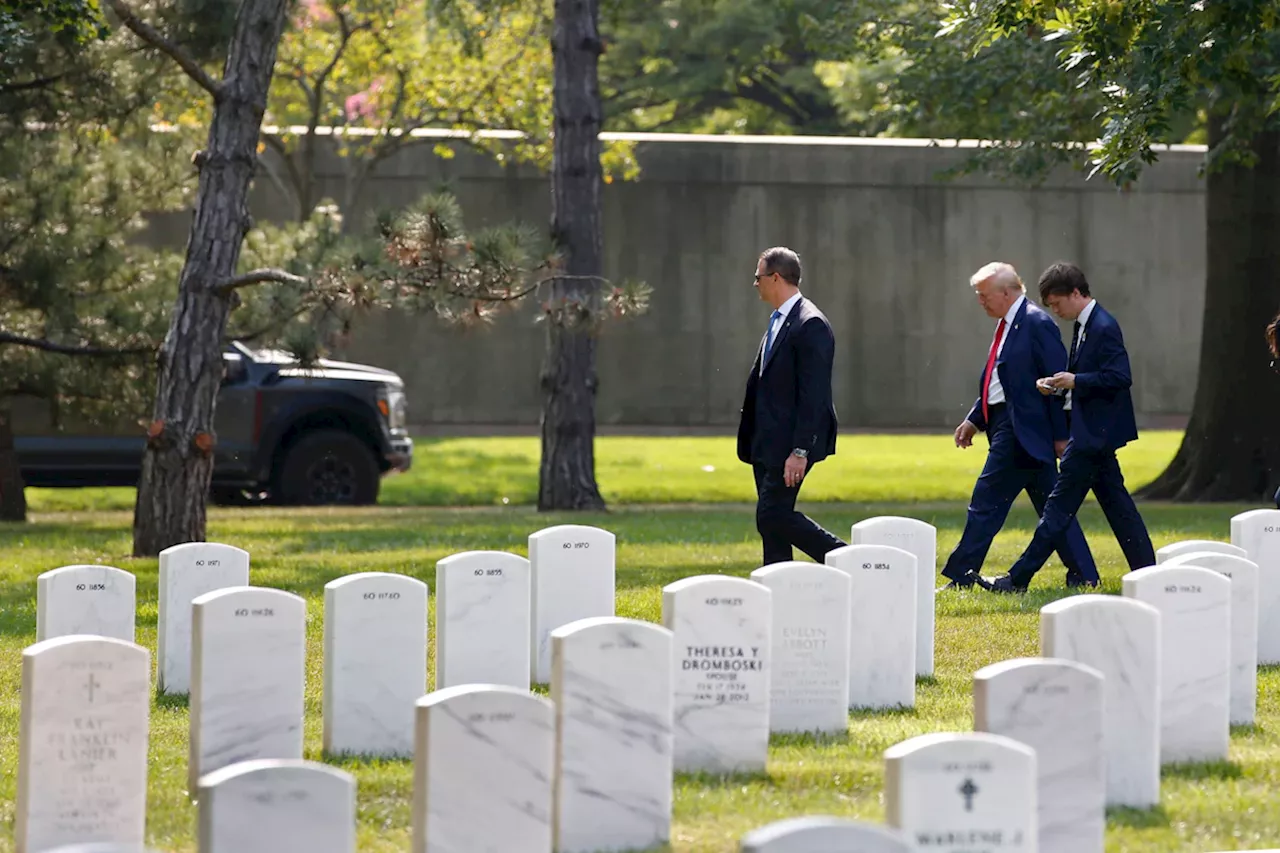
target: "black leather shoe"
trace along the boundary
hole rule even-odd
[[[1086,581],[1084,580],[1073,578],[1066,579],[1066,586],[1068,589],[1091,588],[1096,588],[1099,586],[1099,582],[1095,580]]]
[[[979,577],[976,573],[971,572],[958,579],[953,579],[947,584],[937,589],[938,592],[949,590],[960,590],[967,589],[978,583]]]
[[[1023,585],[1019,586],[1014,584],[1009,575],[1006,574],[995,578],[985,579],[988,582],[983,586],[991,592],[1000,593],[1023,593],[1027,591],[1027,586]]]

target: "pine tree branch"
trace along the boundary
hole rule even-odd
[[[211,94],[216,100],[221,98],[225,90],[224,85],[215,80],[183,49],[165,37],[152,26],[138,17],[124,0],[105,0],[106,3],[132,32],[144,41],[171,57],[191,79]]]
[[[215,288],[220,294],[227,295],[240,288],[257,284],[271,282],[304,286],[310,283],[307,278],[299,276],[277,269],[264,268],[254,270],[229,280],[219,285]]]
[[[146,354],[154,351],[155,347],[139,347],[111,348],[78,346],[62,344],[40,338],[29,338],[0,331],[0,344],[11,344],[63,355],[102,357]]]

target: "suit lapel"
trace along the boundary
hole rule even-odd
[[[780,344],[785,340],[804,301],[802,296],[792,307],[790,311],[783,319],[777,335],[772,344],[761,371],[765,371],[772,362]]]
[[[1025,299],[1015,314],[1012,324],[1008,325],[1005,331],[1005,338],[1003,344],[997,357],[997,366],[1004,363],[1004,355],[1013,344],[1014,337],[1019,333],[1020,327],[1024,320],[1028,307],[1028,303]]]
[[[1075,358],[1071,362],[1068,369],[1072,369],[1081,359],[1083,351],[1086,345],[1090,328],[1102,307],[1095,301],[1094,306],[1087,321],[1081,326],[1080,338],[1075,350]]]

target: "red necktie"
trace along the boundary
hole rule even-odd
[[[994,370],[1000,343],[1002,339],[1006,323],[1003,317],[999,323],[990,349],[985,371],[981,397],[983,417],[986,422],[989,417],[988,404],[989,388],[991,376]]]

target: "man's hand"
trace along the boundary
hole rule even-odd
[[[955,432],[955,443],[958,448],[969,448],[972,444],[972,440],[977,432],[977,427],[972,423],[966,419],[957,428]]]
[[[808,464],[807,459],[793,455],[789,455],[784,466],[784,482],[787,487],[795,487],[799,485],[803,478]]]
[[[1064,456],[1068,441],[1066,440],[1058,440],[1054,442],[1055,456],[1060,459]]]
[[[1067,372],[1058,372],[1051,377],[1046,381],[1056,388],[1071,390],[1075,385],[1075,374]]]
[[[1052,383],[1052,377],[1043,377],[1045,378],[1038,379],[1035,384],[1036,389],[1044,396],[1049,396],[1054,394],[1056,390]]]

